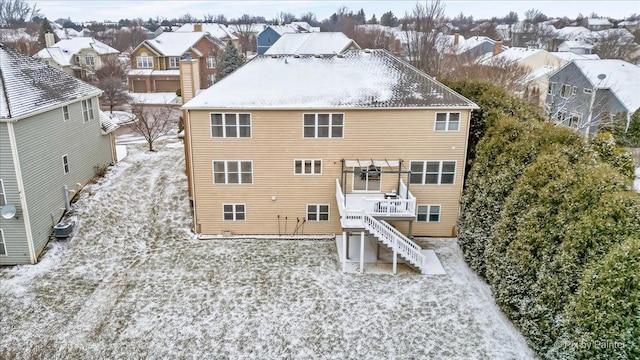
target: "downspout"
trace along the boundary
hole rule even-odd
[[[193,202],[194,232],[198,233],[197,210],[197,201],[195,184],[193,163],[193,159],[194,155],[192,143],[191,138],[191,130],[190,111],[186,110],[186,121],[188,126],[185,126],[185,134],[187,137],[189,149],[189,173],[188,175],[190,184],[192,191]]]
[[[18,192],[22,209],[22,213],[25,229],[30,260],[31,264],[35,264],[37,261],[33,239],[32,231],[30,221],[22,176],[15,134],[13,126],[13,122],[7,122],[8,135],[9,137],[11,151],[15,169]]]

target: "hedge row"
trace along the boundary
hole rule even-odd
[[[480,104],[484,121],[483,135],[478,142],[462,201],[462,211],[459,220],[459,243],[468,264],[489,282],[498,304],[527,338],[533,349],[543,358],[591,359],[640,358],[640,195],[632,190],[633,164],[630,155],[616,146],[611,135],[602,134],[589,141],[570,129],[542,122],[533,110],[489,85],[459,84],[453,88]]]

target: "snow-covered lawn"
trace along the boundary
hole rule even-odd
[[[191,230],[182,148],[174,141],[157,143],[158,153],[145,153],[145,145],[128,145],[129,157],[108,171],[107,177],[84,189],[69,218],[76,223],[73,239],[53,241],[38,265],[0,268],[0,358],[68,358],[91,359],[120,358],[214,358],[377,359],[400,358],[465,359],[525,359],[534,358],[524,339],[494,304],[489,288],[466,267],[454,239],[421,239],[422,246],[435,249],[448,275],[441,276],[352,274],[341,273],[334,240],[271,240],[267,239],[197,240]]]

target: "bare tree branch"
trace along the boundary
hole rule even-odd
[[[139,135],[144,137],[149,146],[149,151],[155,151],[152,144],[161,137],[167,134],[170,130],[176,126],[177,122],[177,116],[175,115],[171,106],[167,104],[159,106],[151,106],[138,103],[132,103],[132,112],[137,119],[135,122],[131,123],[130,128]]]

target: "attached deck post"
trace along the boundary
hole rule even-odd
[[[360,273],[362,274],[364,271],[364,258],[365,238],[365,233],[363,230],[361,233],[360,259]]]
[[[346,241],[346,250],[345,255],[347,260],[348,259],[350,258],[349,253],[349,247],[350,249],[349,242],[351,234],[350,232],[347,232]]]
[[[397,275],[397,238],[394,239],[393,256],[393,274],[396,275]]]
[[[343,231],[342,235],[343,237],[343,242],[342,247],[344,259],[343,257],[342,261],[343,259],[342,268],[343,272],[347,271],[346,270],[347,254],[347,248],[346,244],[347,238],[347,233]]]

